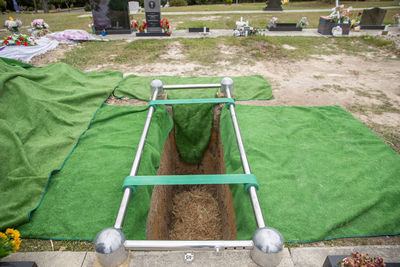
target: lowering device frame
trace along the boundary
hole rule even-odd
[[[264,266],[276,266],[281,262],[283,252],[284,240],[281,234],[275,229],[271,227],[266,227],[264,219],[257,194],[257,183],[254,176],[251,172],[236,116],[234,102],[232,96],[234,87],[234,83],[231,78],[227,77],[222,79],[220,84],[199,84],[177,85],[163,85],[162,80],[154,80],[150,83],[151,95],[147,117],[128,179],[138,181],[133,183],[126,180],[123,189],[123,195],[114,226],[103,230],[96,236],[94,243],[97,257],[101,264],[105,266],[116,266],[122,263],[127,259],[129,250],[206,250],[244,249],[251,250],[250,255],[253,261],[259,265]],[[186,104],[193,103],[193,99],[183,100],[157,100],[157,97],[163,94],[164,90],[193,89],[209,89],[212,88],[220,88],[220,92],[226,95],[226,98],[198,99],[196,103],[225,103],[229,109],[233,125],[241,159],[244,175],[240,175],[245,185],[246,190],[249,194],[258,228],[253,235],[252,240],[192,240],[188,241],[174,240],[126,240],[122,228],[130,199],[137,185],[141,185],[141,176],[137,176],[141,158],[149,129],[156,105],[163,104]],[[159,183],[156,184],[168,184],[168,176],[164,176],[166,183],[163,183],[163,176],[157,176]],[[206,184],[211,184],[210,180],[216,178],[214,174],[204,178]]]

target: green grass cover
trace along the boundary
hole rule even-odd
[[[122,186],[125,178],[130,172],[147,114],[147,107],[139,106],[112,106],[104,105],[97,113],[90,128],[81,138],[74,151],[67,160],[62,170],[51,178],[49,189],[37,211],[33,214],[31,222],[22,226],[20,230],[23,237],[37,238],[80,239],[91,240],[103,229],[114,225],[123,193]],[[168,134],[172,126],[172,119],[164,107],[159,107],[154,114],[141,161],[138,175],[155,175],[159,166],[161,154]],[[139,186],[135,195],[131,198],[123,229],[127,237],[131,239],[145,239],[146,231],[146,220],[150,205],[152,186]]]
[[[186,84],[202,84],[219,83],[223,77],[189,77],[167,76],[140,76],[130,75],[124,78],[124,79],[115,91],[115,95],[118,97],[126,97],[149,101],[150,97],[150,82],[154,79],[160,79],[165,85]],[[273,98],[271,86],[261,75],[254,75],[250,76],[245,76],[231,77],[234,81],[234,95],[237,100],[250,100],[261,99],[265,100]],[[189,90],[183,89],[181,90],[167,90],[168,94],[168,99],[212,98],[216,96],[217,89],[193,89]]]
[[[10,65],[0,59],[0,189],[0,230],[9,227],[15,227],[28,221],[28,215],[39,203],[43,194],[51,171],[61,168],[64,160],[73,147],[78,138],[87,127],[89,122],[101,104],[113,90],[122,78],[122,73],[112,71],[84,73],[70,66],[59,63],[40,68],[31,68],[25,69],[20,66]]]
[[[365,126],[342,108],[336,106],[318,107],[244,106],[236,105],[237,116],[252,173],[256,175],[260,187],[258,194],[266,224],[279,230],[287,241],[314,241],[349,236],[360,236],[400,234],[400,186],[399,182],[400,172],[400,156]],[[237,225],[237,239],[250,239],[256,228],[256,225],[249,197],[240,184],[231,186],[233,192]],[[227,173],[243,173],[240,159],[229,111],[224,109],[221,116],[221,133]]]

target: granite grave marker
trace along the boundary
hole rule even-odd
[[[385,27],[382,24],[387,11],[386,9],[383,9],[375,7],[376,8],[364,9],[364,11],[363,11],[360,23],[361,29],[382,29]]]
[[[161,16],[161,0],[144,0],[145,15],[147,26],[147,32],[140,32],[136,33],[136,36],[170,36],[166,33],[162,32],[162,30],[160,26]]]
[[[266,0],[266,7],[263,8],[264,11],[282,11],[282,4],[281,0]]]
[[[108,34],[131,34],[132,31],[130,27],[129,16],[128,4],[128,0],[90,0],[92,12],[95,31],[96,34],[100,34],[104,30]]]

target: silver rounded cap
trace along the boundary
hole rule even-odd
[[[114,228],[106,228],[99,233],[96,237],[94,241],[94,246],[96,253],[97,258],[101,265],[105,267],[114,267],[118,266],[122,263],[128,259],[128,253],[124,246],[124,243],[126,239],[124,233],[120,229]]]
[[[157,95],[162,95],[163,93],[163,82],[161,80],[157,79],[153,80],[152,80],[150,84],[151,94],[152,97],[153,95],[157,88],[158,92],[157,90]]]
[[[253,241],[255,247],[256,247],[260,250],[265,253],[278,253],[283,250],[284,243],[284,239],[280,232],[275,229],[271,227],[263,227],[265,228],[260,228],[256,230],[256,231],[253,235],[252,241]]]
[[[234,82],[230,77],[226,77],[221,80],[221,91],[222,93],[226,93],[226,89],[229,89],[229,91],[231,95],[233,94],[234,86]]]
[[[124,243],[126,239],[124,234],[120,229],[112,228],[107,228],[103,230],[96,236],[96,237],[94,241],[94,246],[97,253],[104,254],[109,254],[113,253],[122,247],[123,247]]]

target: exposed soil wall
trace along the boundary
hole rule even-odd
[[[153,192],[151,202],[151,208],[148,215],[146,235],[149,240],[230,240],[236,239],[236,224],[232,194],[228,185],[179,185],[177,186],[155,186]],[[208,147],[201,162],[197,164],[191,164],[185,163],[180,157],[175,142],[174,128],[170,133],[164,148],[158,175],[222,174],[225,173],[225,168],[222,145],[219,133],[219,117],[222,106],[216,105],[214,108],[214,117],[212,133]]]

